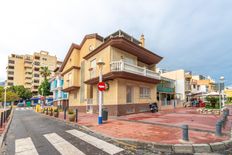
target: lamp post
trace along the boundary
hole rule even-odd
[[[44,105],[44,98],[43,94],[44,96],[44,91],[43,87],[41,88],[42,94],[42,100],[43,98],[42,104],[42,108]]]
[[[4,88],[5,92],[4,93],[4,111],[6,107],[6,92],[8,87],[6,85]]]
[[[222,75],[219,80],[219,100],[220,108],[219,106],[220,109],[224,107],[224,97],[221,98],[222,93],[221,92],[221,88],[222,90],[221,84],[225,83],[224,82],[224,78]]]
[[[102,98],[103,96],[103,92],[101,91],[99,91],[99,112],[98,123],[99,125],[102,124],[102,103],[103,105],[102,101],[103,102]],[[99,68],[99,82],[102,82],[102,72],[103,66],[106,64],[101,60],[103,59],[99,59],[99,62],[98,60],[97,64]]]
[[[4,89],[5,90],[4,95],[4,110],[5,112],[6,106],[6,100],[7,94],[6,96],[7,91],[6,93],[8,86],[5,86]],[[6,118],[6,113],[4,112],[4,118]]]

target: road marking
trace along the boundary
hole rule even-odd
[[[39,155],[30,137],[26,138],[18,139],[15,141],[15,155]]]
[[[70,143],[55,133],[50,133],[52,134],[47,134],[43,136],[59,151],[62,155],[85,155],[85,154]]]
[[[65,131],[80,139],[100,149],[112,155],[120,152],[124,150],[123,149],[116,146],[112,144],[106,142],[95,137],[89,135],[80,131],[73,129],[75,130],[71,130]]]

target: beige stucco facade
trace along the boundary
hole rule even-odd
[[[22,85],[26,88],[31,89],[32,92],[36,93],[38,90],[39,85],[43,82],[43,78],[40,74],[40,68],[44,66],[47,66],[52,73],[54,69],[59,66],[60,62],[58,61],[56,56],[50,56],[48,52],[44,51],[39,51],[41,52],[36,52],[32,55],[26,54],[27,55],[22,55],[12,54],[12,55],[8,57],[7,76],[7,85],[9,86],[18,85]]]
[[[64,78],[64,91],[69,92],[69,107],[78,107],[80,111],[91,112],[98,112],[98,91],[97,84],[98,82],[99,68],[96,63],[101,59],[105,64],[102,69],[103,81],[107,84],[108,88],[103,94],[103,105],[110,110],[110,114],[115,115],[146,111],[149,107],[149,103],[153,102],[157,102],[156,91],[156,85],[159,81],[159,75],[155,71],[155,65],[163,58],[148,52],[143,48],[133,42],[128,41],[121,37],[115,39],[119,39],[123,42],[115,45],[119,46],[123,45],[122,47],[116,47],[111,41],[114,39],[106,39],[96,34],[92,34],[85,37],[80,45],[72,44],[60,70]],[[123,44],[123,43],[132,44],[129,46],[135,46],[139,51],[152,56],[143,56],[147,59],[143,60],[142,53],[138,56],[127,49]],[[150,57],[154,59],[154,63],[151,63]],[[120,68],[123,67],[124,70],[116,70]],[[145,94],[141,94],[142,91]]]

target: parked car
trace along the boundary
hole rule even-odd
[[[17,106],[20,107],[24,107],[25,106],[24,103],[18,103]]]

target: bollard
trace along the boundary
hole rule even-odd
[[[76,123],[78,120],[78,109],[76,109]]]
[[[5,121],[6,116],[5,118],[6,115],[4,110],[3,115],[3,123],[5,123],[6,119]]]
[[[229,116],[230,114],[228,113],[230,113],[228,108],[227,110],[226,108],[226,115]]]
[[[66,120],[66,107],[64,110],[64,120]]]
[[[223,115],[223,119],[222,117],[223,121],[225,121],[227,120],[227,115]]]
[[[0,125],[2,129],[3,126],[3,112],[1,112],[1,120]]]
[[[182,139],[185,141],[189,141],[188,129],[188,125],[182,125]]]
[[[215,132],[216,136],[222,136],[222,125],[223,121],[219,120],[216,124],[216,131]]]

